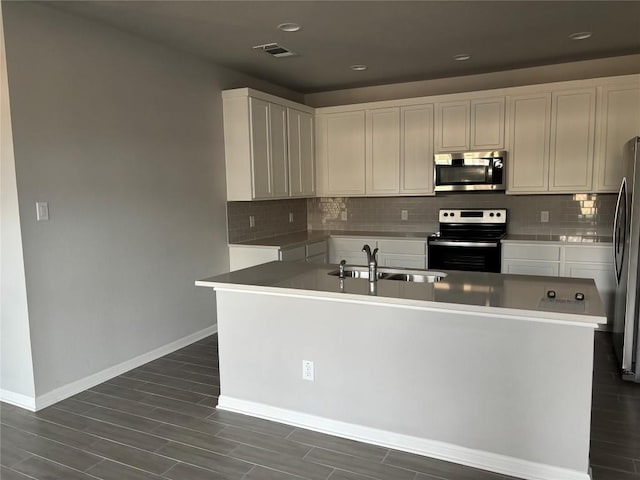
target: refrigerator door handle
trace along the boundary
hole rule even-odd
[[[623,195],[626,195],[626,177],[623,177],[620,188],[616,204],[614,216],[613,237],[613,250],[615,274],[617,285],[620,281],[621,267],[619,259],[619,240],[620,240],[618,232],[620,225],[618,225],[619,221],[620,206]],[[625,223],[626,221],[626,211],[625,213]],[[621,227],[626,228],[626,224]],[[624,250],[624,245],[622,245],[622,249]]]

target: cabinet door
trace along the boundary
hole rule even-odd
[[[465,151],[469,149],[469,134],[470,102],[468,101],[437,103],[436,128],[436,147],[438,152],[457,151]]]
[[[329,195],[363,195],[365,191],[365,112],[361,111],[321,115],[319,118],[318,135],[317,141],[319,145],[317,158],[318,188],[320,194]]]
[[[270,137],[269,126],[270,114],[269,103],[255,98],[251,98],[250,103],[251,125],[251,147],[252,183],[253,199],[260,199],[270,198],[273,196],[272,185],[272,175],[270,159]]]
[[[433,105],[419,105],[421,106],[402,107],[400,111],[401,117],[401,146],[400,169],[400,193],[407,194],[428,194],[433,193],[434,170],[433,163],[434,159],[433,136]]]
[[[555,262],[541,262],[521,260],[507,260],[503,259],[502,264],[502,273],[543,276],[559,276],[559,268],[560,264]]]
[[[400,117],[399,108],[387,108],[383,109],[368,110],[366,114],[366,124],[367,128],[366,135],[367,140],[366,151],[366,194],[371,195],[382,195],[397,194],[399,190],[400,140]]]
[[[622,145],[632,137],[640,134],[640,87],[637,83],[631,85],[603,87],[601,91],[600,111],[598,117],[599,121],[596,152],[596,171],[595,191],[602,192],[617,192],[620,186],[623,173]]]
[[[505,114],[505,100],[503,96],[499,98],[481,99],[471,101],[471,134],[470,141],[472,150],[500,150],[504,148]]]
[[[288,143],[289,165],[290,195],[294,197],[311,196],[315,195],[315,168],[314,133],[313,118],[311,114],[292,109],[288,109]]]
[[[583,263],[566,263],[565,268],[564,275],[573,278],[590,278],[594,280],[599,293],[604,304],[606,314],[610,323],[613,319],[615,304],[616,281],[613,264]]]
[[[272,175],[272,192],[274,197],[289,197],[288,155],[287,157],[287,123],[286,108],[272,103],[269,104],[270,156]]]
[[[595,133],[595,89],[581,89],[554,93],[552,100],[551,138],[550,149],[550,191],[570,193],[591,191],[592,187],[594,139]]]
[[[551,96],[548,92],[540,94],[517,96],[511,97],[509,104],[509,143],[507,163],[507,167],[509,181],[508,188],[509,193],[548,191],[549,147]]]

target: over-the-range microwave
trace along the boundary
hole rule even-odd
[[[506,151],[491,151],[489,152],[468,152],[436,154],[434,158],[434,188],[436,192],[457,191],[475,191],[479,190],[504,191],[506,187],[505,165]]]

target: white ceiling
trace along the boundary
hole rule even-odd
[[[309,93],[356,87],[458,76],[630,54],[640,53],[640,1],[261,1],[105,1],[45,2],[51,6],[113,25],[119,28],[206,58],[216,63],[272,82],[302,93]],[[279,59],[252,49],[254,45],[276,41],[300,55]],[[302,29],[295,33],[280,32],[276,27],[285,21],[302,24]],[[582,41],[569,40],[568,34],[581,31],[593,32],[592,38]],[[461,53],[472,54],[472,60],[457,63],[451,57]],[[354,72],[348,68],[354,64],[365,64],[370,67],[365,72]]]

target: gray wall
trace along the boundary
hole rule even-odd
[[[208,290],[195,288],[193,280],[228,270],[222,107],[220,93],[221,89],[249,86],[282,96],[295,94],[116,30],[31,2],[3,2],[17,185],[23,241],[36,396],[41,395],[215,324],[215,299]],[[35,201],[49,201],[50,221],[35,223]]]
[[[0,82],[0,208],[1,227],[0,233],[0,387],[4,398],[9,391],[13,394],[30,398],[34,398],[34,381],[29,332],[28,313],[21,232],[20,228],[14,154],[12,138],[4,43],[4,32],[2,26],[2,7],[0,3],[0,53],[1,57]]]
[[[568,63],[456,77],[340,90],[310,94],[305,95],[305,102],[312,107],[320,107],[425,96],[475,91],[552,82],[573,80],[640,73],[640,55],[631,55]]]

